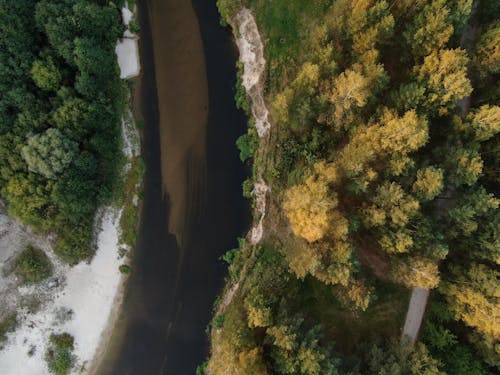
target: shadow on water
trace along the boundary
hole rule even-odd
[[[155,66],[155,49],[158,45],[153,38],[164,38],[155,33],[150,23],[150,12],[159,2],[176,3],[184,0],[143,0],[138,3],[141,28],[141,60],[142,64],[141,107],[146,126],[144,130],[143,153],[147,166],[145,178],[142,214],[133,270],[126,289],[121,316],[97,374],[170,374],[175,375],[194,374],[197,365],[203,362],[209,351],[205,329],[209,321],[213,302],[217,293],[221,290],[226,269],[219,257],[227,250],[237,245],[236,237],[243,235],[249,223],[249,208],[241,193],[241,184],[246,176],[245,168],[238,158],[235,139],[246,130],[246,117],[234,106],[235,64],[237,56],[229,30],[221,28],[214,0],[193,0],[193,7],[198,18],[200,32],[202,37],[208,88],[208,110],[206,121],[204,155],[188,149],[180,176],[185,201],[181,244],[177,244],[177,236],[167,230],[172,207],[162,174],[161,126],[162,98],[157,89],[159,72],[165,66]],[[161,19],[162,14],[155,14],[156,19]]]

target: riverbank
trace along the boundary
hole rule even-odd
[[[7,241],[19,251],[28,244],[41,248],[52,262],[52,277],[38,284],[20,287],[18,281],[12,279],[13,274],[9,273],[7,283],[12,289],[9,299],[11,310],[17,311],[17,324],[14,330],[6,335],[6,340],[0,354],[0,374],[41,375],[49,373],[45,358],[51,335],[67,332],[74,338],[73,363],[72,373],[86,374],[92,366],[93,361],[105,345],[108,334],[113,328],[121,304],[126,277],[119,268],[129,262],[125,257],[134,244],[125,237],[124,213],[129,206],[135,207],[134,212],[138,209],[142,175],[138,174],[134,165],[140,157],[140,141],[130,109],[128,107],[123,115],[121,130],[123,158],[124,162],[120,178],[123,182],[118,184],[115,201],[111,205],[99,208],[95,218],[94,237],[95,254],[89,262],[82,262],[72,267],[61,262],[53,252],[53,238],[36,236],[26,227],[19,224],[7,216],[0,216],[0,223],[7,232],[2,232],[0,241]],[[121,40],[117,40],[117,57],[121,70],[121,76],[129,79],[135,77],[139,71],[138,51],[132,46],[124,50],[120,50]],[[0,259],[3,273],[16,256],[14,252],[7,257]],[[126,9],[122,9],[123,23],[128,27],[134,13]],[[137,40],[128,28],[124,36]],[[127,187],[125,182],[131,179],[132,174],[132,187]],[[2,297],[6,296],[2,288]]]

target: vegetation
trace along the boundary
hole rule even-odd
[[[0,321],[0,344],[1,344],[6,340],[8,332],[13,332],[15,329],[17,325],[17,314],[15,313],[9,313],[1,320]]]
[[[119,8],[110,2],[72,1],[23,0],[19,1],[0,0],[0,28],[2,35],[0,48],[0,195],[7,202],[9,213],[43,232],[52,231],[57,233],[56,252],[64,261],[73,264],[92,255],[90,243],[94,213],[98,205],[110,201],[118,170],[117,165],[120,158],[120,119],[123,104],[122,90],[114,48],[116,40],[122,31]]]
[[[119,271],[123,274],[130,274],[132,272],[132,268],[128,265],[124,264],[119,266]]]
[[[129,246],[134,246],[137,236],[138,207],[139,199],[142,199],[142,181],[145,171],[145,163],[141,156],[137,157],[132,157],[130,161],[130,168],[126,174],[121,190],[120,188],[119,204],[124,208],[120,220],[120,226],[121,230],[120,235],[120,242]]]
[[[221,328],[212,332],[212,354],[208,366],[211,374],[296,374],[375,373],[416,374],[467,373],[488,374],[500,367],[498,269],[499,260],[498,159],[500,120],[497,55],[499,1],[481,1],[473,8],[471,0],[421,0],[417,1],[349,0],[302,1],[218,0],[221,17],[229,24],[242,4],[252,9],[263,37],[268,65],[267,97],[272,117],[271,147],[251,148],[246,135],[238,143],[244,160],[251,158],[272,188],[264,243],[255,247],[243,242],[238,252],[231,254],[229,283],[238,283],[238,292],[224,312]],[[442,315],[430,313],[425,323],[423,343],[402,345],[397,343],[408,298],[404,288],[434,288],[430,310],[439,309]],[[377,312],[388,319],[376,321]]]
[[[42,250],[29,245],[25,249],[18,258],[16,262],[15,272],[18,277],[20,277],[23,283],[35,283],[43,280],[52,275],[52,265],[48,257]]]
[[[51,334],[49,341],[49,347],[46,353],[46,359],[49,370],[52,374],[59,375],[68,375],[74,364],[76,359],[72,352],[74,348],[74,338],[67,332],[59,334]]]

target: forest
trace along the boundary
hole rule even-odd
[[[230,305],[220,309],[220,300],[216,301],[211,329],[211,355],[206,365],[211,374],[401,374],[426,375],[437,374],[493,374],[500,370],[500,215],[499,208],[500,114],[500,0],[272,0],[217,0],[223,23],[235,28],[234,16],[243,5],[252,10],[263,38],[267,63],[265,94],[271,113],[272,130],[269,139],[259,143],[251,123],[247,134],[238,141],[242,158],[252,165],[254,180],[259,169],[272,188],[264,241],[255,247],[245,240],[223,258],[230,264],[227,285],[238,287]],[[400,344],[401,330],[411,288],[432,289],[418,343]],[[238,87],[237,104],[248,111],[248,98]],[[244,183],[245,195],[250,196],[250,180]]]
[[[123,108],[124,87],[119,78],[119,70],[114,49],[116,41],[123,31],[119,5],[107,1],[63,0],[0,0],[0,138],[0,196],[7,203],[9,213],[40,232],[56,234],[55,251],[63,261],[73,264],[92,256],[92,232],[95,213],[98,206],[111,201],[121,158],[120,137],[120,121]]]

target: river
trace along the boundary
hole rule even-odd
[[[194,374],[197,366],[203,362],[208,353],[208,342],[205,330],[210,318],[214,299],[222,287],[226,268],[219,258],[223,253],[237,245],[237,237],[243,235],[249,224],[249,208],[241,193],[241,184],[246,175],[245,167],[239,160],[234,140],[246,130],[246,116],[234,106],[235,65],[237,54],[230,31],[219,26],[219,19],[214,0],[140,0],[138,4],[141,29],[140,49],[142,70],[136,101],[144,119],[143,152],[147,167],[144,184],[144,197],[133,270],[126,287],[123,305],[116,326],[95,374],[170,374],[175,375]]]

